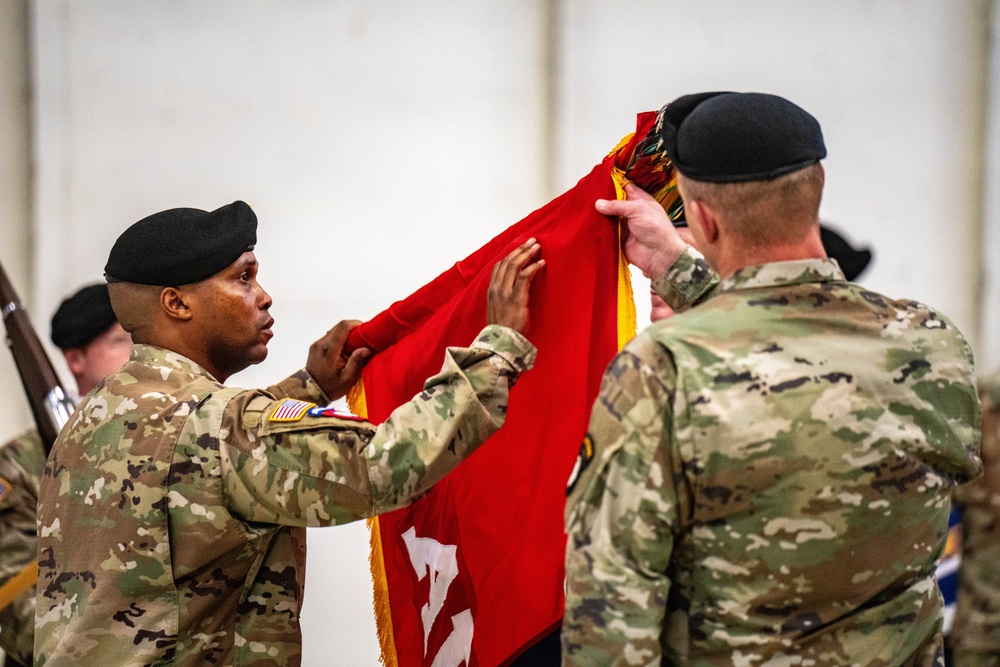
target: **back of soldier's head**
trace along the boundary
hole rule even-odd
[[[751,241],[768,242],[776,235],[797,233],[799,227],[816,224],[823,183],[823,172],[819,162],[826,154],[821,128],[813,116],[788,100],[769,94],[721,92],[686,95],[672,102],[664,109],[662,133],[666,152],[679,172],[685,194],[711,206],[735,232]]]

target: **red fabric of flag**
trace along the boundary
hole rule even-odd
[[[517,223],[428,284],[353,331],[348,347],[370,346],[376,351],[362,375],[367,417],[377,424],[420,390],[425,379],[438,372],[445,346],[467,346],[485,324],[486,291],[494,264],[531,236],[537,238],[547,265],[532,286],[531,325],[526,335],[538,349],[536,367],[522,376],[511,393],[506,424],[491,440],[412,506],[380,516],[373,524],[373,571],[376,581],[376,606],[388,604],[391,628],[383,606],[380,627],[384,661],[389,665],[489,666],[504,664],[560,622],[563,610],[564,509],[566,481],[575,462],[603,371],[619,348],[619,226],[594,210],[595,199],[617,197],[612,171],[642,173],[651,191],[672,189],[672,170],[651,141],[657,113],[640,114],[634,139],[620,147],[570,190]]]

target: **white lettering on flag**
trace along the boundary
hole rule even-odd
[[[429,575],[430,589],[428,603],[421,608],[421,616],[424,633],[424,657],[427,658],[429,634],[443,607],[449,587],[458,574],[457,545],[444,545],[433,538],[417,537],[413,526],[402,535],[410,560],[419,581]],[[464,661],[468,665],[471,655],[471,646],[474,630],[471,611],[467,609],[451,617],[453,628],[451,633],[439,649],[432,663],[432,667],[457,667]]]

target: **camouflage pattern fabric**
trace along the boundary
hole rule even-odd
[[[957,488],[954,495],[956,502],[963,506],[962,533],[962,561],[960,566],[956,616],[952,632],[954,666],[959,667],[1000,666],[1000,372],[981,381],[979,391],[982,407],[982,430],[981,455],[984,467],[984,476]]]
[[[35,517],[39,482],[45,462],[44,448],[36,431],[29,431],[0,447],[0,586],[37,559],[37,548]],[[35,595],[33,586],[0,612],[0,649],[23,665],[32,665]]]
[[[428,380],[423,391],[377,428],[364,421],[305,414],[291,398],[323,405],[328,400],[305,370],[266,390],[225,389],[193,361],[162,348],[136,344],[130,361],[84,399],[57,442],[42,479],[39,503],[39,571],[35,665],[299,665],[301,658],[299,616],[304,584],[305,526],[337,525],[406,505],[463,460],[504,422],[509,387],[534,361],[535,348],[515,331],[490,325],[469,349],[449,348],[441,374]]]
[[[737,665],[743,667],[786,665],[942,665],[941,600],[933,575],[944,544],[952,487],[978,473],[979,413],[970,348],[951,322],[939,313],[913,301],[894,301],[847,282],[832,259],[785,262],[744,268],[719,283],[695,253],[687,250],[671,280],[657,281],[657,290],[688,294],[689,305],[708,295],[701,304],[644,330],[609,364],[588,430],[595,449],[594,472],[568,517],[567,600],[563,629],[563,661],[569,665]]]

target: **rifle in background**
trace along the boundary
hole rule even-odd
[[[0,303],[8,344],[24,387],[46,454],[49,452],[62,426],[67,422],[75,407],[62,385],[33,327],[26,311],[7,275],[0,263]]]

